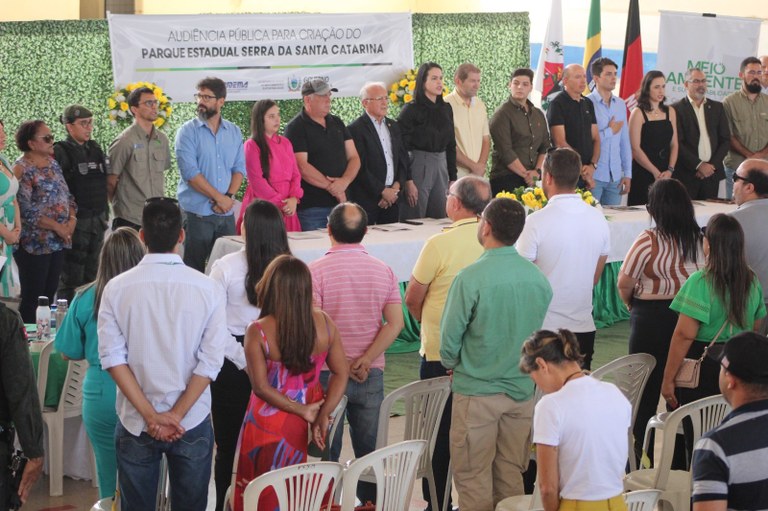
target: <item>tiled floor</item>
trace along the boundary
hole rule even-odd
[[[45,475],[36,485],[29,500],[23,507],[23,511],[58,511],[81,510],[88,511],[98,499],[98,490],[92,487],[90,481],[79,481],[64,477],[64,497],[49,497],[48,492],[48,479]],[[414,487],[414,493],[411,506],[411,511],[419,511],[424,509],[426,504],[421,498],[420,486]],[[403,417],[393,417],[390,422],[390,431],[393,436],[401,435],[405,422]],[[353,457],[349,436],[345,434],[341,458],[345,460]],[[214,510],[214,504],[212,500],[215,491],[212,480],[209,489],[209,500],[208,511]]]

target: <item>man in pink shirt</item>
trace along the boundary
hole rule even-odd
[[[339,330],[350,369],[350,377],[346,392],[349,400],[346,411],[355,457],[363,456],[375,450],[376,436],[380,405],[384,396],[383,385],[384,353],[400,332],[404,323],[398,282],[392,270],[383,262],[369,255],[360,243],[367,231],[367,215],[363,208],[353,203],[341,203],[333,209],[328,219],[328,231],[332,246],[324,256],[308,265],[312,273],[315,304],[331,316]],[[344,417],[336,417],[341,422],[331,446],[331,459],[337,461],[341,451]],[[358,497],[362,502],[375,501],[375,485],[359,484]],[[322,371],[321,380],[326,385],[329,375],[328,371]]]

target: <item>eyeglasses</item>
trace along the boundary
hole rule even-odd
[[[388,102],[389,100],[390,99],[386,96],[379,96],[381,97],[367,98],[363,101],[383,101]]]
[[[741,180],[742,181],[743,181],[746,183],[752,183],[748,178],[741,176],[735,173],[734,172],[733,179],[734,183],[735,183]]]
[[[169,202],[177,206],[178,206],[178,199],[170,197],[159,196],[157,197],[153,197],[146,199],[144,205],[146,206],[150,204],[162,202]]]
[[[153,108],[159,104],[159,101],[157,100],[147,100],[140,103],[150,108]]]
[[[688,82],[695,85],[699,85],[706,84],[708,80],[704,79],[690,79],[692,80],[688,80]]]
[[[47,143],[51,143],[55,140],[54,135],[50,134],[48,135],[43,136],[39,136],[35,137]]]
[[[94,120],[91,119],[87,120],[81,120],[73,122],[70,124],[75,124],[81,127],[81,128],[85,128],[92,127],[93,125],[93,121]]]
[[[210,101],[218,99],[218,97],[216,96],[205,94],[195,93],[193,96],[196,101]]]

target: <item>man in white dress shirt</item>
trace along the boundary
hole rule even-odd
[[[122,510],[154,509],[161,454],[165,453],[168,460],[173,508],[202,511],[206,510],[213,444],[213,433],[210,417],[211,402],[209,384],[217,375],[223,362],[223,354],[230,338],[227,330],[224,295],[213,280],[185,265],[176,250],[184,240],[179,205],[173,198],[154,198],[147,201],[143,211],[140,235],[149,252],[136,267],[112,279],[104,289],[98,316],[99,352],[102,367],[110,372],[118,387],[116,404],[119,421],[116,430],[117,457]]]
[[[585,203],[575,191],[582,167],[580,155],[571,148],[560,148],[547,153],[543,166],[542,187],[548,199],[547,206],[529,216],[517,244],[518,253],[536,264],[548,278],[553,290],[553,297],[542,327],[547,330],[568,329],[576,335],[581,351],[584,355],[583,368],[590,369],[594,346],[596,328],[592,315],[592,292],[602,273],[610,247],[609,227],[602,211]]]

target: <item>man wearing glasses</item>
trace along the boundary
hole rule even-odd
[[[58,297],[72,301],[76,288],[95,279],[98,266],[98,259],[107,226],[108,217],[106,176],[109,169],[109,160],[105,155],[98,143],[91,139],[93,128],[93,114],[81,105],[70,105],[64,111],[60,119],[68,134],[66,140],[54,143],[54,156],[59,163],[68,187],[78,205],[76,226],[72,236],[72,248],[66,251],[57,293]]]
[[[298,207],[298,215],[303,231],[309,231],[327,226],[327,218],[334,206],[347,201],[347,189],[357,175],[360,165],[360,160],[351,134],[340,118],[330,114],[331,102],[331,94],[338,91],[331,87],[325,78],[313,78],[304,83],[301,90],[303,105],[303,110],[286,125],[285,136],[291,141],[302,179],[303,198]]]
[[[153,125],[158,116],[158,101],[151,88],[143,87],[133,90],[128,96],[127,101],[130,111],[134,118],[133,124],[119,135],[109,147],[109,152],[111,167],[108,172],[107,181],[107,189],[115,217],[112,224],[113,230],[124,225],[139,230],[144,203],[147,198],[164,195],[164,174],[171,166],[171,158],[169,140],[167,136]]]
[[[677,130],[679,151],[676,171],[673,176],[685,185],[691,199],[705,200],[717,197],[720,180],[725,177],[723,162],[730,146],[730,132],[726,115],[722,103],[706,98],[707,88],[707,77],[699,68],[691,68],[686,71],[684,84],[687,95],[672,105],[677,114]]]
[[[175,148],[180,176],[177,193],[180,205],[185,214],[184,263],[202,272],[215,241],[222,236],[235,234],[234,195],[239,189],[245,173],[245,164],[242,133],[238,126],[220,117],[227,93],[226,85],[220,78],[208,77],[198,82],[195,97],[197,104],[197,118],[187,121],[176,133]]]
[[[388,96],[386,86],[382,83],[369,83],[363,86],[360,95],[364,113],[349,126],[360,161],[360,169],[350,189],[351,198],[364,208],[368,217],[368,225],[398,222],[398,197],[404,181],[410,179],[407,153],[403,144],[400,129],[396,121],[387,117],[388,105]]]
[[[760,60],[755,57],[747,57],[741,62],[739,77],[742,81],[741,89],[724,98],[723,105],[729,121],[730,135],[730,150],[724,160],[726,180],[726,197],[731,199],[733,191],[733,176],[736,168],[747,158],[768,159],[768,95],[761,94],[762,88],[761,81],[763,72]]]
[[[768,161],[760,159],[747,159],[738,168],[734,174],[733,197],[739,208],[730,213],[739,223],[744,231],[745,239],[745,253],[747,262],[756,274],[762,286],[766,303],[768,303],[768,224],[766,220],[768,216]],[[768,333],[768,321],[763,321],[760,332],[764,334]]]

